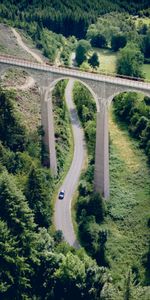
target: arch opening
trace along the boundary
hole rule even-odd
[[[98,112],[100,109],[97,95],[95,93],[91,87],[85,82],[83,81],[85,80],[76,79],[68,77],[62,76],[64,77],[61,77],[52,81],[53,82],[48,85],[48,89],[51,91],[53,91],[53,90],[58,82],[62,80],[73,80],[75,82],[80,82],[82,84],[88,89],[92,96],[95,101],[97,110]]]
[[[110,106],[116,96],[121,95],[119,94],[130,93],[142,94],[148,97],[150,97],[150,92],[146,91],[148,92],[144,92],[141,90],[137,91],[137,89],[125,89],[122,91],[115,91],[112,95],[108,97],[108,103]]]

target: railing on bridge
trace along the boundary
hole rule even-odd
[[[32,62],[31,60],[25,59],[21,59],[14,56],[6,55],[0,55],[0,62],[11,64],[18,66],[22,66],[35,69],[46,71],[51,71],[64,74],[65,75],[84,77],[86,76],[88,78],[98,80],[103,79],[103,81],[121,83],[125,82],[129,84],[127,85],[134,86],[141,86],[141,84],[143,84],[145,88],[146,86],[149,87],[150,83],[150,81],[140,78],[121,75],[113,73],[100,72],[92,71],[91,72],[84,70],[79,69],[78,67],[60,66],[56,66],[52,64],[46,62],[42,64],[43,63]]]

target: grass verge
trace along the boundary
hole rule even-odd
[[[109,236],[107,243],[106,253],[110,263],[110,266],[113,277],[117,284],[122,281],[124,276],[128,271],[129,267],[131,267],[135,274],[137,279],[144,283],[148,280],[145,276],[144,260],[148,251],[149,241],[149,233],[148,222],[150,214],[149,215],[150,185],[150,176],[145,153],[138,147],[138,143],[129,136],[127,129],[123,125],[117,124],[112,111],[110,113],[110,136],[111,140],[110,153],[110,168],[111,190],[111,195],[110,200],[108,203],[108,212],[105,223],[106,224]]]
[[[145,78],[149,80],[150,80],[150,64],[144,64],[143,67],[143,73],[145,74]]]
[[[79,234],[78,225],[76,219],[76,204],[78,200],[79,194],[79,192],[77,188],[76,190],[73,197],[71,207],[71,214],[72,218],[73,226],[75,233],[76,236],[79,241]],[[88,167],[88,156],[87,153],[85,159],[84,164],[81,175],[80,174],[79,183],[82,176],[83,176],[82,173],[84,174]]]
[[[111,74],[116,73],[116,66],[117,56],[117,52],[114,52],[108,49],[104,49],[94,48],[92,49],[97,52],[99,57],[100,65],[98,69],[99,72],[105,72],[109,74],[109,73]],[[143,72],[145,76],[145,79],[150,80],[150,64],[144,64],[143,67]]]
[[[100,65],[98,69],[98,71],[102,72],[111,73],[116,73],[116,65],[117,53],[110,51],[112,50],[106,49],[93,48],[97,53],[99,57]]]

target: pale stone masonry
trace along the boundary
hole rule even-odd
[[[50,166],[53,175],[57,174],[57,166],[55,144],[54,129],[53,114],[51,93],[57,82],[62,79],[71,79],[77,80],[84,84],[91,92],[96,102],[97,110],[96,144],[95,155],[95,169],[94,182],[95,190],[103,195],[106,200],[109,196],[109,154],[108,131],[108,108],[114,96],[122,92],[126,92],[130,91],[141,92],[150,97],[150,82],[137,81],[115,77],[81,71],[77,69],[72,69],[47,65],[47,64],[34,63],[26,60],[17,59],[13,57],[0,56],[0,76],[9,68],[13,66],[25,69],[35,80],[40,88],[41,98],[41,114],[42,124],[45,134],[43,137],[43,141],[48,152],[48,161],[45,163]]]
[[[57,167],[56,154],[55,145],[54,126],[53,114],[52,103],[52,97],[51,92],[49,95],[49,91],[47,88],[43,87],[40,88],[41,100],[41,124],[44,131],[43,142],[45,146],[46,150],[47,154],[48,152],[48,158],[44,161],[45,165],[50,167],[52,175],[57,175]]]
[[[95,160],[95,164],[94,183],[95,191],[98,192],[102,192],[104,198],[108,198],[109,196],[109,157],[108,136],[108,114],[107,109],[105,106],[104,109],[99,112],[97,112],[97,116],[96,139]]]

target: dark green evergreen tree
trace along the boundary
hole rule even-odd
[[[19,241],[18,243],[16,237],[13,236],[8,228],[7,223],[3,221],[0,218],[0,298],[3,299],[14,299],[13,296],[18,294],[16,290],[19,287],[22,291],[22,296],[28,285],[29,284],[28,279],[25,274],[29,271],[29,266],[26,262],[26,261],[25,257],[21,256],[20,257]]]
[[[95,51],[92,56],[89,58],[88,63],[94,68],[95,68],[99,67],[100,63],[99,60],[98,55]]]
[[[52,192],[52,179],[48,170],[41,169],[34,166],[32,166],[32,168],[29,174],[29,176],[28,180],[25,194],[28,201],[29,205],[33,212],[35,217],[35,222],[39,225],[37,226],[43,227],[43,226],[47,228],[49,227],[51,223],[52,213],[51,196]]]
[[[1,220],[7,224],[3,226],[3,232],[2,241],[4,238],[4,232],[9,243],[10,239],[10,236],[12,236],[12,243],[8,244],[8,251],[10,255],[10,251],[9,248],[11,244],[12,249],[11,253],[12,257],[8,262],[11,263],[4,266],[10,268],[8,272],[9,278],[11,273],[11,280],[7,277],[7,287],[6,291],[3,290],[4,294],[2,299],[28,299],[26,296],[30,294],[31,284],[31,280],[34,273],[34,265],[39,264],[38,253],[36,248],[37,242],[37,235],[35,232],[36,227],[33,221],[33,215],[31,211],[28,206],[27,202],[21,191],[17,189],[14,178],[5,171],[0,177],[0,216]],[[1,275],[3,277],[3,271]],[[5,229],[8,228],[8,231]]]
[[[15,97],[14,93],[6,91],[0,89],[0,129],[1,127],[0,134],[0,140],[13,151],[23,151],[25,148],[27,141],[27,136],[25,127],[23,126],[19,117],[15,111],[14,106]]]

